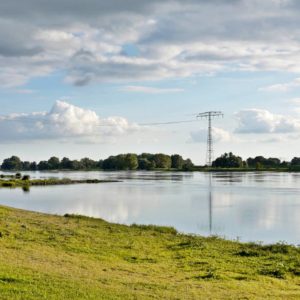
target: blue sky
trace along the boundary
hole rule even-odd
[[[86,1],[83,6],[82,1],[56,0],[49,3],[30,0],[21,3],[14,1],[0,5],[0,102],[1,108],[0,125],[1,159],[14,154],[19,155],[23,159],[45,159],[52,155],[80,158],[87,156],[97,159],[124,152],[155,152],[180,153],[198,163],[205,163],[206,141],[206,121],[179,124],[141,127],[142,123],[163,122],[195,119],[194,114],[210,110],[220,110],[224,112],[224,118],[214,120],[215,157],[229,150],[244,157],[259,155],[272,156],[288,159],[298,155],[300,148],[300,82],[299,77],[300,21],[297,1],[287,0],[266,0],[261,2],[236,0],[230,1],[152,1]]]

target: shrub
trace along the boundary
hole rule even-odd
[[[24,175],[22,178],[22,180],[30,180],[30,175]]]

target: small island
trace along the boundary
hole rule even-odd
[[[21,173],[17,173],[14,175],[5,175],[1,174],[0,177],[0,187],[5,188],[28,188],[31,186],[40,186],[59,185],[82,184],[95,184],[99,183],[120,182],[117,180],[110,180],[88,179],[75,179],[77,180],[67,178],[63,178],[59,179],[59,178],[36,179],[30,179],[30,175],[23,175],[22,177]]]

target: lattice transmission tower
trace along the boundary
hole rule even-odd
[[[207,166],[211,166],[212,165],[213,155],[213,145],[212,126],[212,120],[214,117],[218,117],[222,116],[223,118],[224,114],[220,111],[209,111],[207,112],[199,113],[197,116],[197,118],[204,118],[208,119],[208,130],[207,141],[207,145],[206,162]]]

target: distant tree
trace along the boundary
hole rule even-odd
[[[279,167],[281,162],[280,159],[276,158],[268,158],[265,162],[265,166],[267,167],[271,167],[276,168],[274,167]]]
[[[182,167],[183,170],[186,171],[192,171],[194,166],[194,165],[190,159],[185,159],[187,160],[184,160]]]
[[[160,153],[156,154],[144,153],[137,155],[133,153],[129,153],[125,154],[120,154],[115,156],[111,156],[104,160],[95,161],[88,158],[84,158],[79,161],[77,160],[71,160],[65,156],[61,161],[58,157],[53,156],[46,161],[42,159],[39,163],[26,161],[22,162],[17,156],[13,156],[4,160],[1,166],[2,170],[54,170],[58,169],[81,170],[103,169],[118,170],[134,170],[138,169],[147,170],[158,168],[170,169],[172,167],[178,169],[182,169],[186,170],[191,169],[193,165],[190,159],[184,160],[180,155],[176,154],[171,156]]]
[[[263,167],[262,163],[258,162],[257,161],[255,166],[256,170],[259,170],[263,168]]]
[[[12,157],[5,159],[4,160],[1,166],[1,169],[6,170],[22,170],[22,163],[19,157],[15,156],[12,156]]]
[[[290,163],[286,161],[282,161],[280,164],[280,167],[286,168],[290,166]]]
[[[35,171],[39,168],[37,168],[37,164],[34,160],[34,162],[31,162],[30,165],[30,169],[31,171]]]
[[[51,157],[48,161],[49,169],[54,170],[55,170],[59,169],[60,165],[60,161],[58,157],[53,157],[55,156]]]
[[[266,158],[262,156],[257,156],[254,158],[248,158],[247,161],[247,165],[250,167],[254,168],[255,167],[256,169],[259,164],[260,168],[273,168],[280,167],[281,162],[280,159],[276,158]]]
[[[159,153],[154,155],[154,161],[156,165],[157,168],[160,168],[167,169],[171,168],[172,163],[171,158],[169,155],[161,154],[163,153]]]
[[[171,163],[172,161],[171,166],[172,168],[179,169],[179,170],[183,168],[184,163],[184,159],[182,158],[183,157],[177,154],[175,154],[171,156]]]
[[[38,170],[47,170],[51,169],[49,167],[48,161],[40,161],[37,166]]]
[[[300,157],[294,157],[291,161],[291,166],[300,166]]]
[[[235,156],[231,151],[230,153],[226,153],[221,156],[214,161],[213,161],[212,165],[213,167],[222,168],[238,168],[243,167],[243,161],[241,157],[237,156]]]
[[[155,163],[154,161],[150,161],[146,158],[139,158],[138,163],[138,168],[141,170],[150,170],[155,169],[156,165],[155,167]]]
[[[72,169],[72,162],[69,158],[65,157],[64,156],[60,163],[60,168],[63,169]]]
[[[22,162],[22,170],[30,170],[30,162],[29,161],[26,161]]]
[[[73,160],[71,161],[71,165],[70,169],[73,170],[78,170],[82,169],[81,163],[77,160]]]
[[[97,165],[97,162],[91,159],[87,158],[84,158],[80,160],[80,167],[87,170],[91,169],[95,169]]]
[[[254,158],[248,158],[247,160],[247,164],[249,167],[256,168],[258,162],[261,166],[262,166],[266,165],[267,159],[265,157],[261,156],[257,156]]]
[[[138,159],[146,159],[151,162],[152,161],[154,161],[154,154],[148,153],[141,153],[143,154],[138,155]]]
[[[117,169],[117,160],[115,156],[110,156],[106,159],[104,159],[102,165],[103,169],[108,170],[113,170]]]
[[[125,168],[129,170],[136,170],[138,167],[138,158],[136,154],[129,153],[124,156],[125,166]]]
[[[97,163],[97,168],[102,169],[103,167],[103,160],[99,160]]]

